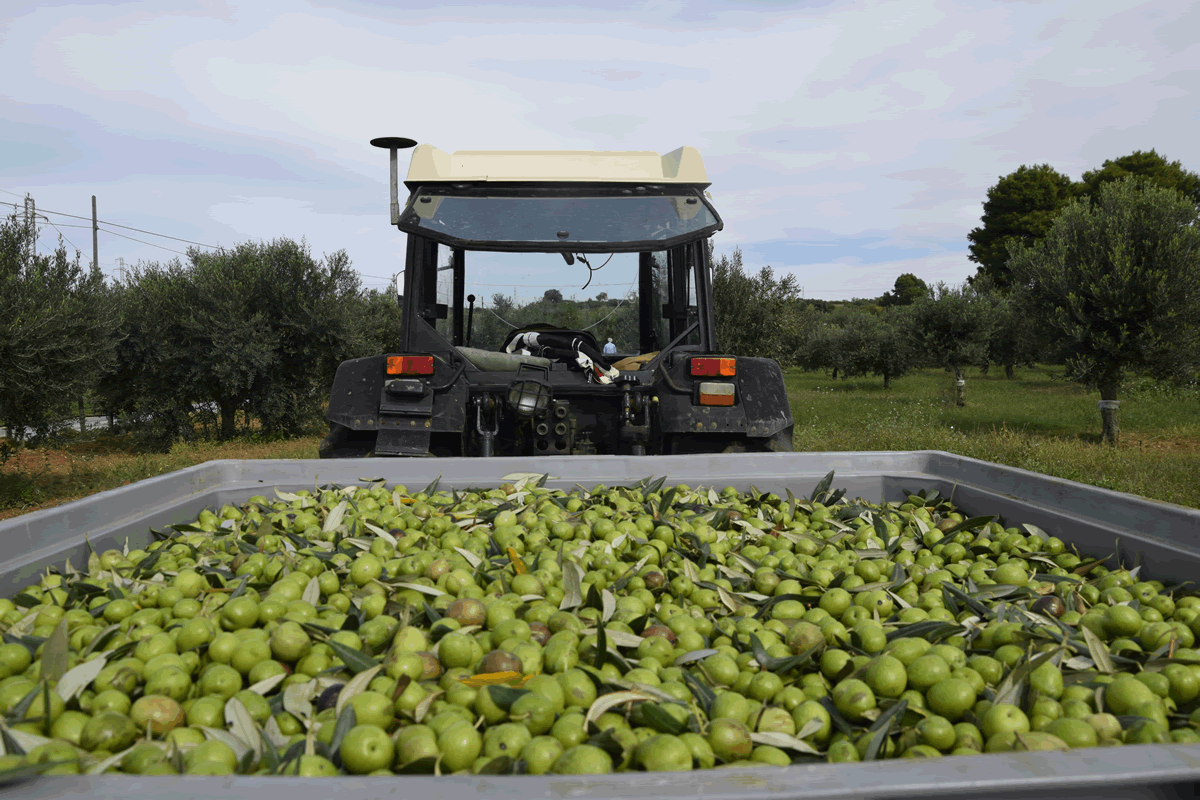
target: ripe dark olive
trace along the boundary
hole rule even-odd
[[[482,667],[483,673],[493,673],[514,671],[519,672],[523,668],[520,659],[512,653],[505,650],[496,649],[492,651],[485,656]]]
[[[487,607],[479,600],[471,598],[462,598],[455,601],[448,606],[444,614],[446,618],[454,619],[463,626],[482,625],[487,621]]]
[[[319,711],[327,710],[336,706],[338,696],[345,684],[335,684],[324,690],[318,697],[315,703],[315,707]]]
[[[1036,613],[1040,613],[1059,618],[1065,613],[1066,607],[1062,600],[1056,596],[1051,595],[1047,595],[1035,600],[1030,609]]]
[[[668,627],[664,625],[655,625],[646,628],[642,634],[643,639],[653,636],[660,636],[665,638],[673,644],[676,639],[675,633]]]
[[[666,582],[665,576],[661,572],[653,571],[643,576],[646,588],[651,591],[655,591],[663,587]]]
[[[540,645],[544,645],[549,640],[551,633],[547,626],[541,622],[533,622],[529,624],[532,640]]]

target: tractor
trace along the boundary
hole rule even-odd
[[[399,203],[397,151],[416,145],[412,139],[385,136],[371,143],[390,151],[391,223],[407,236],[401,303],[402,332],[393,352],[341,362],[337,370],[326,414],[331,428],[318,449],[322,458],[693,454],[792,450],[793,421],[780,367],[773,359],[723,353],[715,334],[709,239],[724,226],[706,190],[710,185],[699,151],[688,145],[665,154],[637,151],[457,151],[451,154],[424,143],[414,148],[406,177],[407,201]],[[634,276],[623,302],[636,307],[636,324],[617,353],[607,352],[592,331],[541,321],[510,327],[502,341],[472,347],[475,294],[466,295],[468,261],[485,263],[490,256],[521,265],[549,254],[559,274],[575,272],[591,280],[592,260],[620,253]],[[519,288],[522,279],[509,273],[510,282]]]

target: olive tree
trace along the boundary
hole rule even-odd
[[[37,230],[13,215],[0,223],[0,416],[15,441],[23,442],[27,428],[39,435],[47,434],[93,386],[97,369],[103,369],[113,358],[118,313],[104,290],[104,277],[94,265],[90,270],[81,266],[79,252],[70,257],[61,239],[51,255],[36,253]]]
[[[910,333],[912,315],[908,308],[903,306],[886,309],[878,314],[859,312],[851,323],[842,327],[835,348],[837,364],[846,378],[871,374],[882,378],[885,391],[890,388],[891,381],[908,373],[914,366],[915,354]]]
[[[735,249],[732,255],[712,259],[710,250],[716,340],[720,349],[735,355],[754,356],[773,358],[784,366],[792,364],[808,320],[798,301],[800,290],[796,276],[791,274],[776,276],[770,266],[764,266],[756,273],[749,273],[744,267],[740,249]]]
[[[986,360],[988,341],[994,321],[992,307],[985,296],[970,286],[952,287],[940,282],[928,297],[919,300],[911,306],[911,321],[910,334],[913,347],[933,365],[951,369],[955,375],[955,399],[957,406],[965,405],[965,379],[962,368],[968,365],[982,365]]]
[[[370,320],[350,321],[363,315],[358,279],[343,251],[315,261],[304,244],[283,239],[267,243],[246,243],[209,253],[190,249],[187,264],[178,259],[166,264],[151,263],[137,266],[126,292],[128,338],[119,363],[106,378],[105,385],[110,398],[121,384],[136,392],[136,399],[125,399],[126,411],[161,422],[164,440],[188,431],[193,406],[212,404],[219,410],[221,438],[233,436],[237,413],[258,419],[265,433],[299,434],[318,418],[339,362],[357,351],[378,346],[370,337],[384,335]]]
[[[1193,373],[1200,361],[1200,215],[1195,202],[1176,191],[1131,176],[1099,185],[1094,199],[1085,198],[1063,210],[1042,242],[1034,246],[1017,244],[1011,251],[1010,264],[1029,310],[1065,348],[1070,378],[1099,390],[1103,440],[1116,446],[1119,435],[1117,412],[1121,382],[1128,370],[1141,370],[1160,378],[1179,378]]]

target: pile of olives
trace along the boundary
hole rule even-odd
[[[544,476],[521,473],[496,488],[418,491],[378,481],[249,498],[154,534],[147,546],[90,553],[85,571],[68,563],[0,603],[0,777],[33,774],[231,775],[572,774],[749,767],[1200,741],[1200,600],[1104,558],[1085,557],[1033,525],[1006,527],[993,517],[966,517],[935,490],[881,505],[846,498],[827,475],[809,497],[642,481],[626,486],[550,490]]]

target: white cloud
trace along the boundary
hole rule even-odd
[[[1,93],[0,189],[33,192],[44,207],[86,214],[91,193],[99,194],[102,208],[153,230],[202,241],[306,235],[317,254],[345,247],[364,271],[390,274],[404,250],[403,239],[386,225],[386,158],[366,142],[377,135],[407,135],[445,149],[652,149],[663,152],[687,143],[701,148],[726,230],[718,236],[719,249],[737,245],[757,257],[820,246],[825,265],[792,265],[833,296],[882,294],[902,271],[957,283],[975,270],[964,254],[988,187],[1022,164],[1049,163],[1074,177],[1107,159],[1152,147],[1193,169],[1194,95],[1200,91],[1200,46],[1189,33],[1200,28],[1200,6],[1180,0],[1053,0],[1041,3],[955,4],[937,0],[806,3],[647,2],[624,5],[437,5],[205,2],[38,5],[5,20],[0,66],[8,78]],[[131,260],[169,254],[115,238],[105,246]]]

